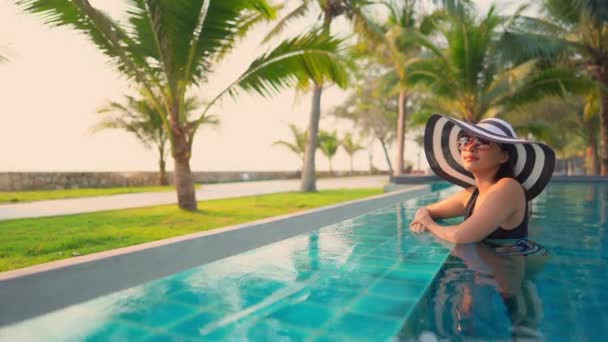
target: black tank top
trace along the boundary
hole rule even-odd
[[[525,212],[524,217],[522,222],[516,227],[514,229],[506,230],[501,227],[499,227],[489,235],[485,239],[519,239],[524,238],[528,236],[528,204],[526,201]],[[475,188],[467,204],[465,214],[465,219],[469,218],[472,214],[479,192],[478,188]]]

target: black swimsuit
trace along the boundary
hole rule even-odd
[[[519,225],[513,229],[506,230],[501,227],[499,227],[485,238],[488,239],[520,239],[528,237],[528,203],[526,202],[525,212],[523,221]],[[475,188],[466,206],[465,219],[469,218],[472,214],[479,192],[478,188]]]

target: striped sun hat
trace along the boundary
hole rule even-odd
[[[464,131],[471,135],[502,144],[511,144],[515,147],[516,157],[514,164],[514,171],[515,177],[525,189],[527,200],[531,200],[541,192],[550,180],[555,166],[555,153],[551,148],[544,144],[518,138],[512,126],[504,120],[493,118],[485,119],[476,124],[469,123],[439,114],[433,114],[427,121],[424,138],[425,152],[431,169],[440,177],[450,182],[463,187],[475,186],[475,181],[472,174],[464,169],[456,143],[459,132]]]

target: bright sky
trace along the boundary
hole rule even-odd
[[[68,28],[48,28],[39,17],[22,13],[12,1],[1,1],[0,6],[0,53],[8,56],[11,61],[0,65],[1,124],[0,129],[0,171],[153,171],[157,169],[157,157],[154,151],[147,150],[129,133],[116,130],[106,130],[91,135],[88,130],[101,118],[95,111],[109,100],[121,100],[124,94],[133,93],[135,88],[108,64],[108,59],[85,37]],[[215,131],[208,128],[199,131],[194,143],[191,169],[197,171],[226,170],[297,170],[300,165],[299,158],[281,146],[271,146],[275,140],[292,140],[287,123],[294,123],[301,128],[307,128],[311,94],[296,96],[294,91],[286,90],[279,96],[271,98],[242,94],[236,102],[228,97],[211,111],[221,119],[221,127]],[[254,58],[267,49],[258,45],[271,25],[260,27],[249,35],[217,70],[209,84],[193,92],[203,98],[211,98],[239,75]],[[332,87],[322,94],[322,116],[346,98],[348,92]],[[352,130],[350,122],[338,121],[326,115],[321,122],[321,129],[338,131],[340,136]],[[91,0],[92,4],[115,16],[123,12],[123,0]],[[380,145],[375,142],[371,147],[374,166],[387,169]],[[349,168],[349,157],[340,149],[333,161],[334,170],[345,170]],[[355,154],[355,169],[369,170],[368,149]],[[414,142],[408,139],[406,143],[406,158],[416,165],[419,151]],[[327,159],[317,151],[317,170],[328,170]],[[298,34],[310,21],[293,26],[289,34]],[[337,31],[346,31],[347,24],[338,22],[336,26]],[[391,146],[390,155],[393,161],[396,147]],[[483,10],[488,6],[482,3],[479,7]],[[422,152],[422,167],[426,166]],[[168,168],[172,170],[172,160]]]

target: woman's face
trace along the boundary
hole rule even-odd
[[[498,144],[487,140],[466,134],[459,135],[459,137],[457,142],[460,153],[462,164],[465,169],[471,173],[487,171],[492,171],[498,169],[500,165],[508,160],[508,154],[500,148]]]

